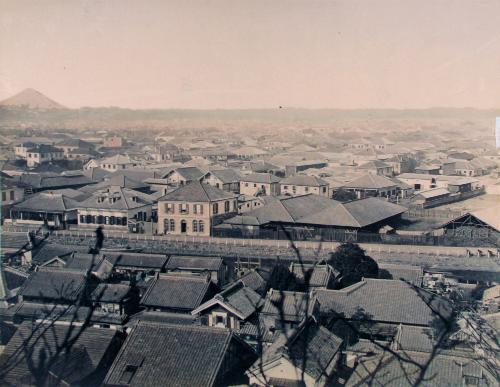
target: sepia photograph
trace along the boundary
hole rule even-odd
[[[0,387],[455,387],[500,385],[500,0],[0,0]]]

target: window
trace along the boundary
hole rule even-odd
[[[182,214],[188,214],[189,212],[189,205],[186,203],[180,203],[179,206],[179,212]]]
[[[217,315],[216,317],[215,315],[215,323],[218,324],[224,324],[224,320],[223,316],[221,316]]]
[[[199,207],[199,214],[203,214],[204,209],[203,211],[203,209],[204,205],[202,204],[200,204]]]
[[[192,231],[194,232],[198,232],[198,222],[195,220],[193,220],[192,223]]]
[[[306,193],[309,192],[309,186],[308,188],[306,185],[305,190]]]
[[[200,232],[204,232],[204,221],[200,220],[199,222],[199,226],[198,231]]]
[[[193,204],[193,214],[197,214],[198,212],[197,213],[198,206],[197,204]]]
[[[253,184],[254,189],[256,186],[257,188],[257,184]]]
[[[288,190],[288,186],[286,184],[283,188],[286,190],[287,188]]]
[[[170,224],[169,219],[164,219],[163,225],[164,227],[164,233],[168,232],[169,230],[169,226]]]
[[[326,193],[327,191],[327,187],[323,187],[322,189],[323,193]]]
[[[218,203],[214,203],[213,206],[213,214],[218,214]]]
[[[172,215],[175,211],[175,207],[173,203],[166,203],[165,206],[165,212],[168,213],[172,213]]]
[[[245,183],[245,187],[248,187],[250,185],[247,183]]]
[[[84,215],[80,215],[79,220],[80,218],[80,223],[86,223],[86,217]]]
[[[175,221],[176,220],[172,219],[170,221],[170,231],[175,231]]]
[[[7,199],[7,197],[6,192],[2,192],[2,201],[6,201]]]
[[[224,206],[224,210],[226,213],[230,211],[230,203],[229,201],[225,201]]]
[[[133,378],[139,367],[135,365],[126,365],[126,366],[120,378],[120,383],[123,384],[130,384]]]
[[[98,215],[100,216],[97,216],[97,224],[103,224],[104,220],[104,217],[102,215]]]
[[[127,225],[127,217],[122,217],[122,225],[125,226]]]
[[[15,196],[14,195],[14,191],[10,191],[10,200],[14,200]]]

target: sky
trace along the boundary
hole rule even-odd
[[[297,107],[310,108],[405,108],[456,107],[500,108],[500,0],[305,0],[301,1],[287,0],[164,0],[160,1],[64,0],[0,0],[0,100],[27,88],[34,88],[67,107],[98,106],[116,106],[132,108],[169,108],[212,109]]]

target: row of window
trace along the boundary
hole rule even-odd
[[[127,217],[104,216],[102,215],[80,215],[80,224],[99,224],[112,225],[127,226]]]
[[[327,192],[327,188],[326,186],[322,186],[321,189],[322,193],[326,193]],[[297,190],[297,186],[293,185],[295,186],[292,186],[292,191],[295,193]],[[309,192],[309,186],[305,186],[304,189],[305,192]],[[282,187],[284,190],[288,190],[289,186],[286,185]]]
[[[176,223],[175,219],[164,219],[163,226],[164,224],[164,233],[171,232],[175,232],[176,230]],[[205,231],[205,225],[203,220],[193,220],[192,223],[192,232],[199,232],[201,233]],[[188,224],[186,220],[181,220],[179,223],[181,233],[182,232],[187,232],[187,226]]]
[[[177,206],[177,211],[181,214],[189,214],[191,209],[194,214],[198,214],[203,215],[204,211],[204,204],[194,204],[190,206],[188,203],[179,203]],[[176,207],[175,203],[165,203],[164,211],[168,214],[174,214],[176,211]],[[224,201],[224,212],[230,212],[231,208],[231,201]],[[212,210],[213,214],[219,214],[219,203],[212,203]],[[233,211],[237,211],[237,204],[235,200],[233,203]]]

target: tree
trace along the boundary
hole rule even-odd
[[[358,199],[357,198],[356,194],[353,192],[347,191],[342,189],[338,189],[340,190],[335,191],[332,196],[333,199],[342,202],[346,202],[354,200]]]
[[[268,281],[268,287],[278,291],[295,290],[296,284],[296,280],[294,274],[291,272],[286,264],[279,260],[273,268],[270,277]]]
[[[335,270],[339,272],[338,283],[340,287],[344,287],[360,281],[363,277],[372,278],[378,278],[378,266],[375,260],[365,254],[365,251],[357,244],[349,242],[339,245],[334,252],[330,254],[329,263]]]

